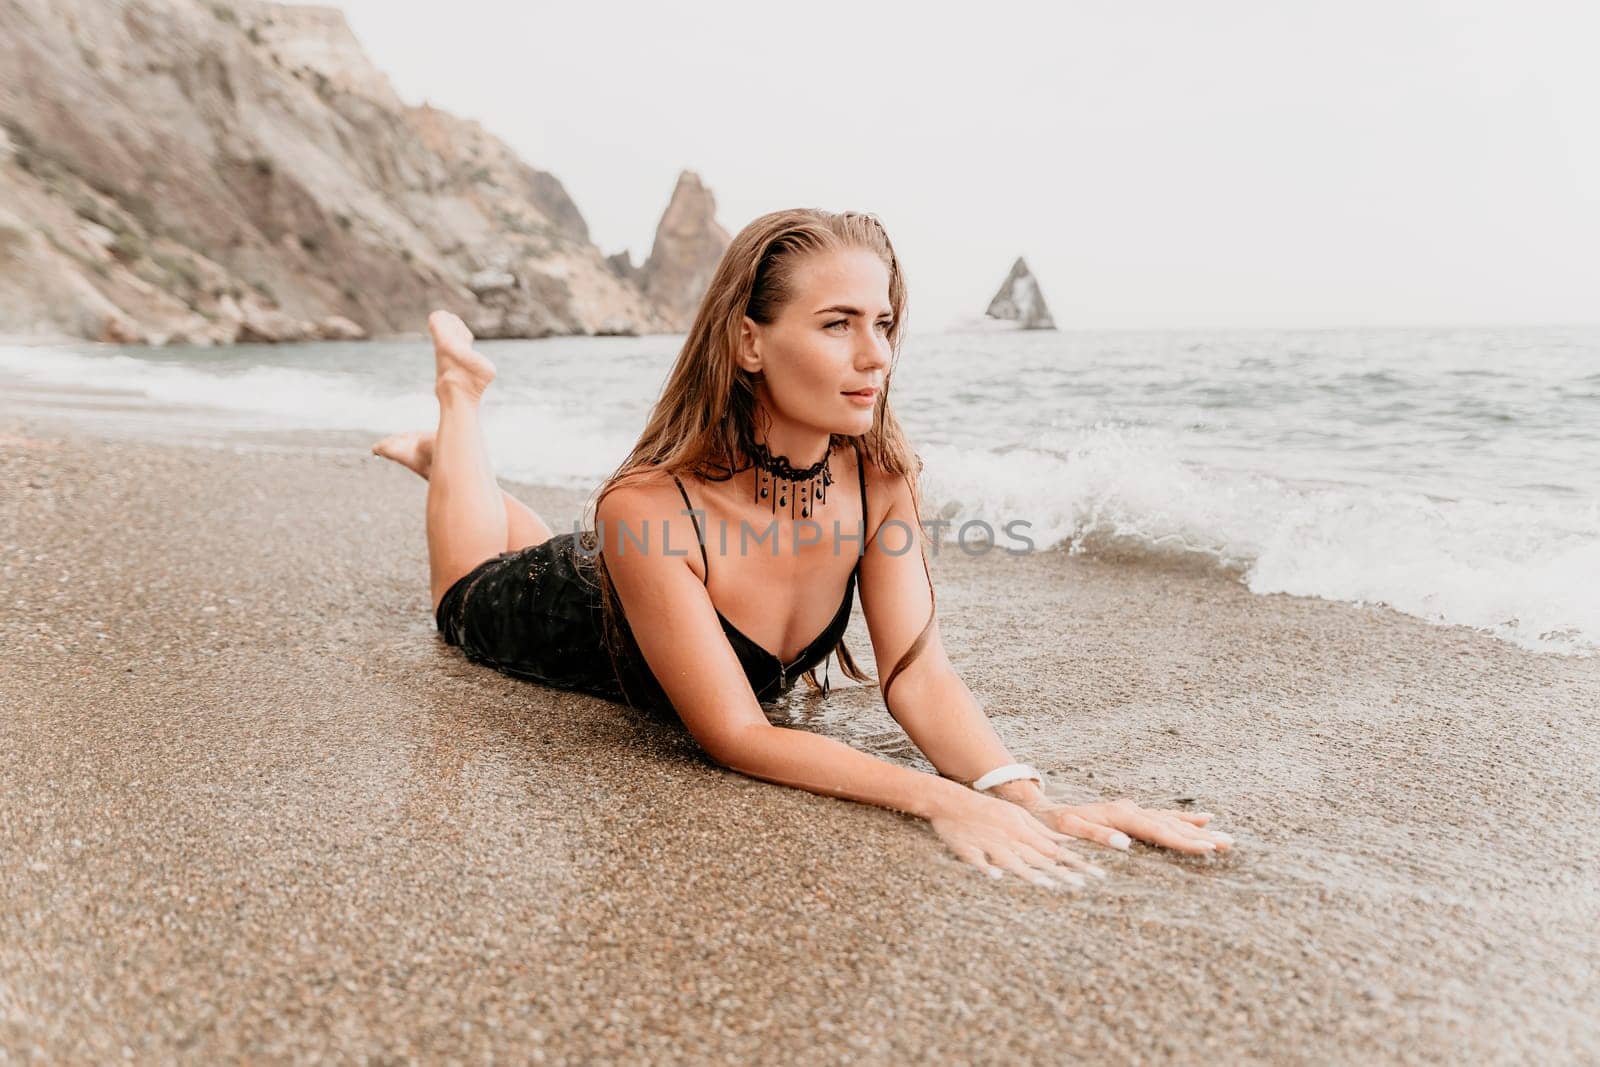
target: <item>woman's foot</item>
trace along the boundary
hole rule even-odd
[[[372,453],[400,464],[426,480],[430,474],[434,456],[435,431],[423,430],[415,430],[392,434],[373,445]]]
[[[435,345],[436,369],[436,394],[462,392],[474,399],[479,398],[496,376],[495,367],[486,357],[472,349],[473,335],[463,321],[454,313],[437,309],[429,316],[428,327]]]

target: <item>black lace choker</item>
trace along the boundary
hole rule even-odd
[[[802,469],[794,468],[786,457],[772,455],[763,444],[753,441],[748,448],[757,469],[756,485],[758,493],[756,499],[768,499],[774,515],[778,507],[788,507],[792,519],[797,508],[801,517],[809,517],[816,504],[825,504],[827,486],[833,483],[830,464],[831,448],[819,462]]]

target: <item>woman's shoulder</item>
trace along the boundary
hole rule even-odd
[[[675,501],[680,508],[682,500],[672,472],[655,466],[642,466],[625,472],[610,482],[597,508],[597,515],[604,518],[607,513],[619,518],[634,516],[659,514],[671,508]]]
[[[613,491],[629,489],[657,490],[674,488],[674,476],[672,471],[664,467],[653,465],[636,466],[618,475],[611,483]]]
[[[868,527],[875,530],[894,508],[908,509],[912,498],[911,483],[915,480],[915,476],[891,470],[876,460],[868,449],[864,447],[860,450],[861,462],[860,474],[866,490],[868,506]],[[850,453],[850,464],[854,467],[856,454],[854,449],[847,449]]]

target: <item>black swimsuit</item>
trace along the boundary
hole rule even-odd
[[[825,660],[843,635],[849,620],[860,564],[859,558],[848,578],[842,601],[833,618],[815,640],[804,648],[792,663],[786,664],[776,655],[759,645],[738,629],[718,610],[717,616],[751,683],[758,700],[774,699],[791,688],[795,679]],[[673,478],[690,513],[702,555],[708,585],[709,563],[705,547],[705,537],[700,528],[697,515],[681,482],[674,474]],[[863,526],[868,515],[860,446],[856,443]]]
[[[671,704],[644,659],[621,612],[617,611],[623,644],[614,662],[604,638],[603,611],[594,558],[598,540],[593,531],[558,534],[537,545],[488,559],[453,584],[440,601],[435,621],[446,642],[460,647],[467,658],[508,674],[559,688],[581,691],[671,717]],[[749,638],[717,610],[718,618],[759,702],[769,703],[790,691],[800,676],[827,660],[848,627],[860,563],[849,574],[841,605],[823,631],[789,664]],[[682,482],[673,477],[689,510],[708,576],[710,571],[704,535]],[[856,444],[863,522],[868,511],[860,446]]]

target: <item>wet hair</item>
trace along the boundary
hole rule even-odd
[[[872,465],[907,480],[916,514],[921,515],[917,479],[922,467],[891,409],[892,382],[907,322],[905,280],[897,257],[882,223],[872,214],[801,209],[780,210],[754,219],[734,237],[721,258],[675,362],[641,434],[628,456],[597,490],[593,499],[594,514],[610,491],[645,473],[685,475],[721,481],[750,466],[751,445],[758,439],[756,387],[759,378],[738,365],[743,317],[771,325],[795,296],[795,275],[811,256],[849,249],[863,249],[876,254],[888,270],[888,293],[893,319],[887,333],[892,355],[870,429],[857,439]],[[602,551],[594,556],[603,607],[606,639],[614,664],[622,642],[618,604]],[[929,622],[887,676],[882,688],[886,705],[890,684],[924,648],[934,624],[934,594],[929,575]],[[842,638],[833,649],[846,676],[861,683],[875,680],[858,666]],[[829,440],[829,453],[851,439],[835,433]],[[811,689],[821,688],[814,667],[803,676]],[[917,536],[927,574],[926,542],[918,523]]]

